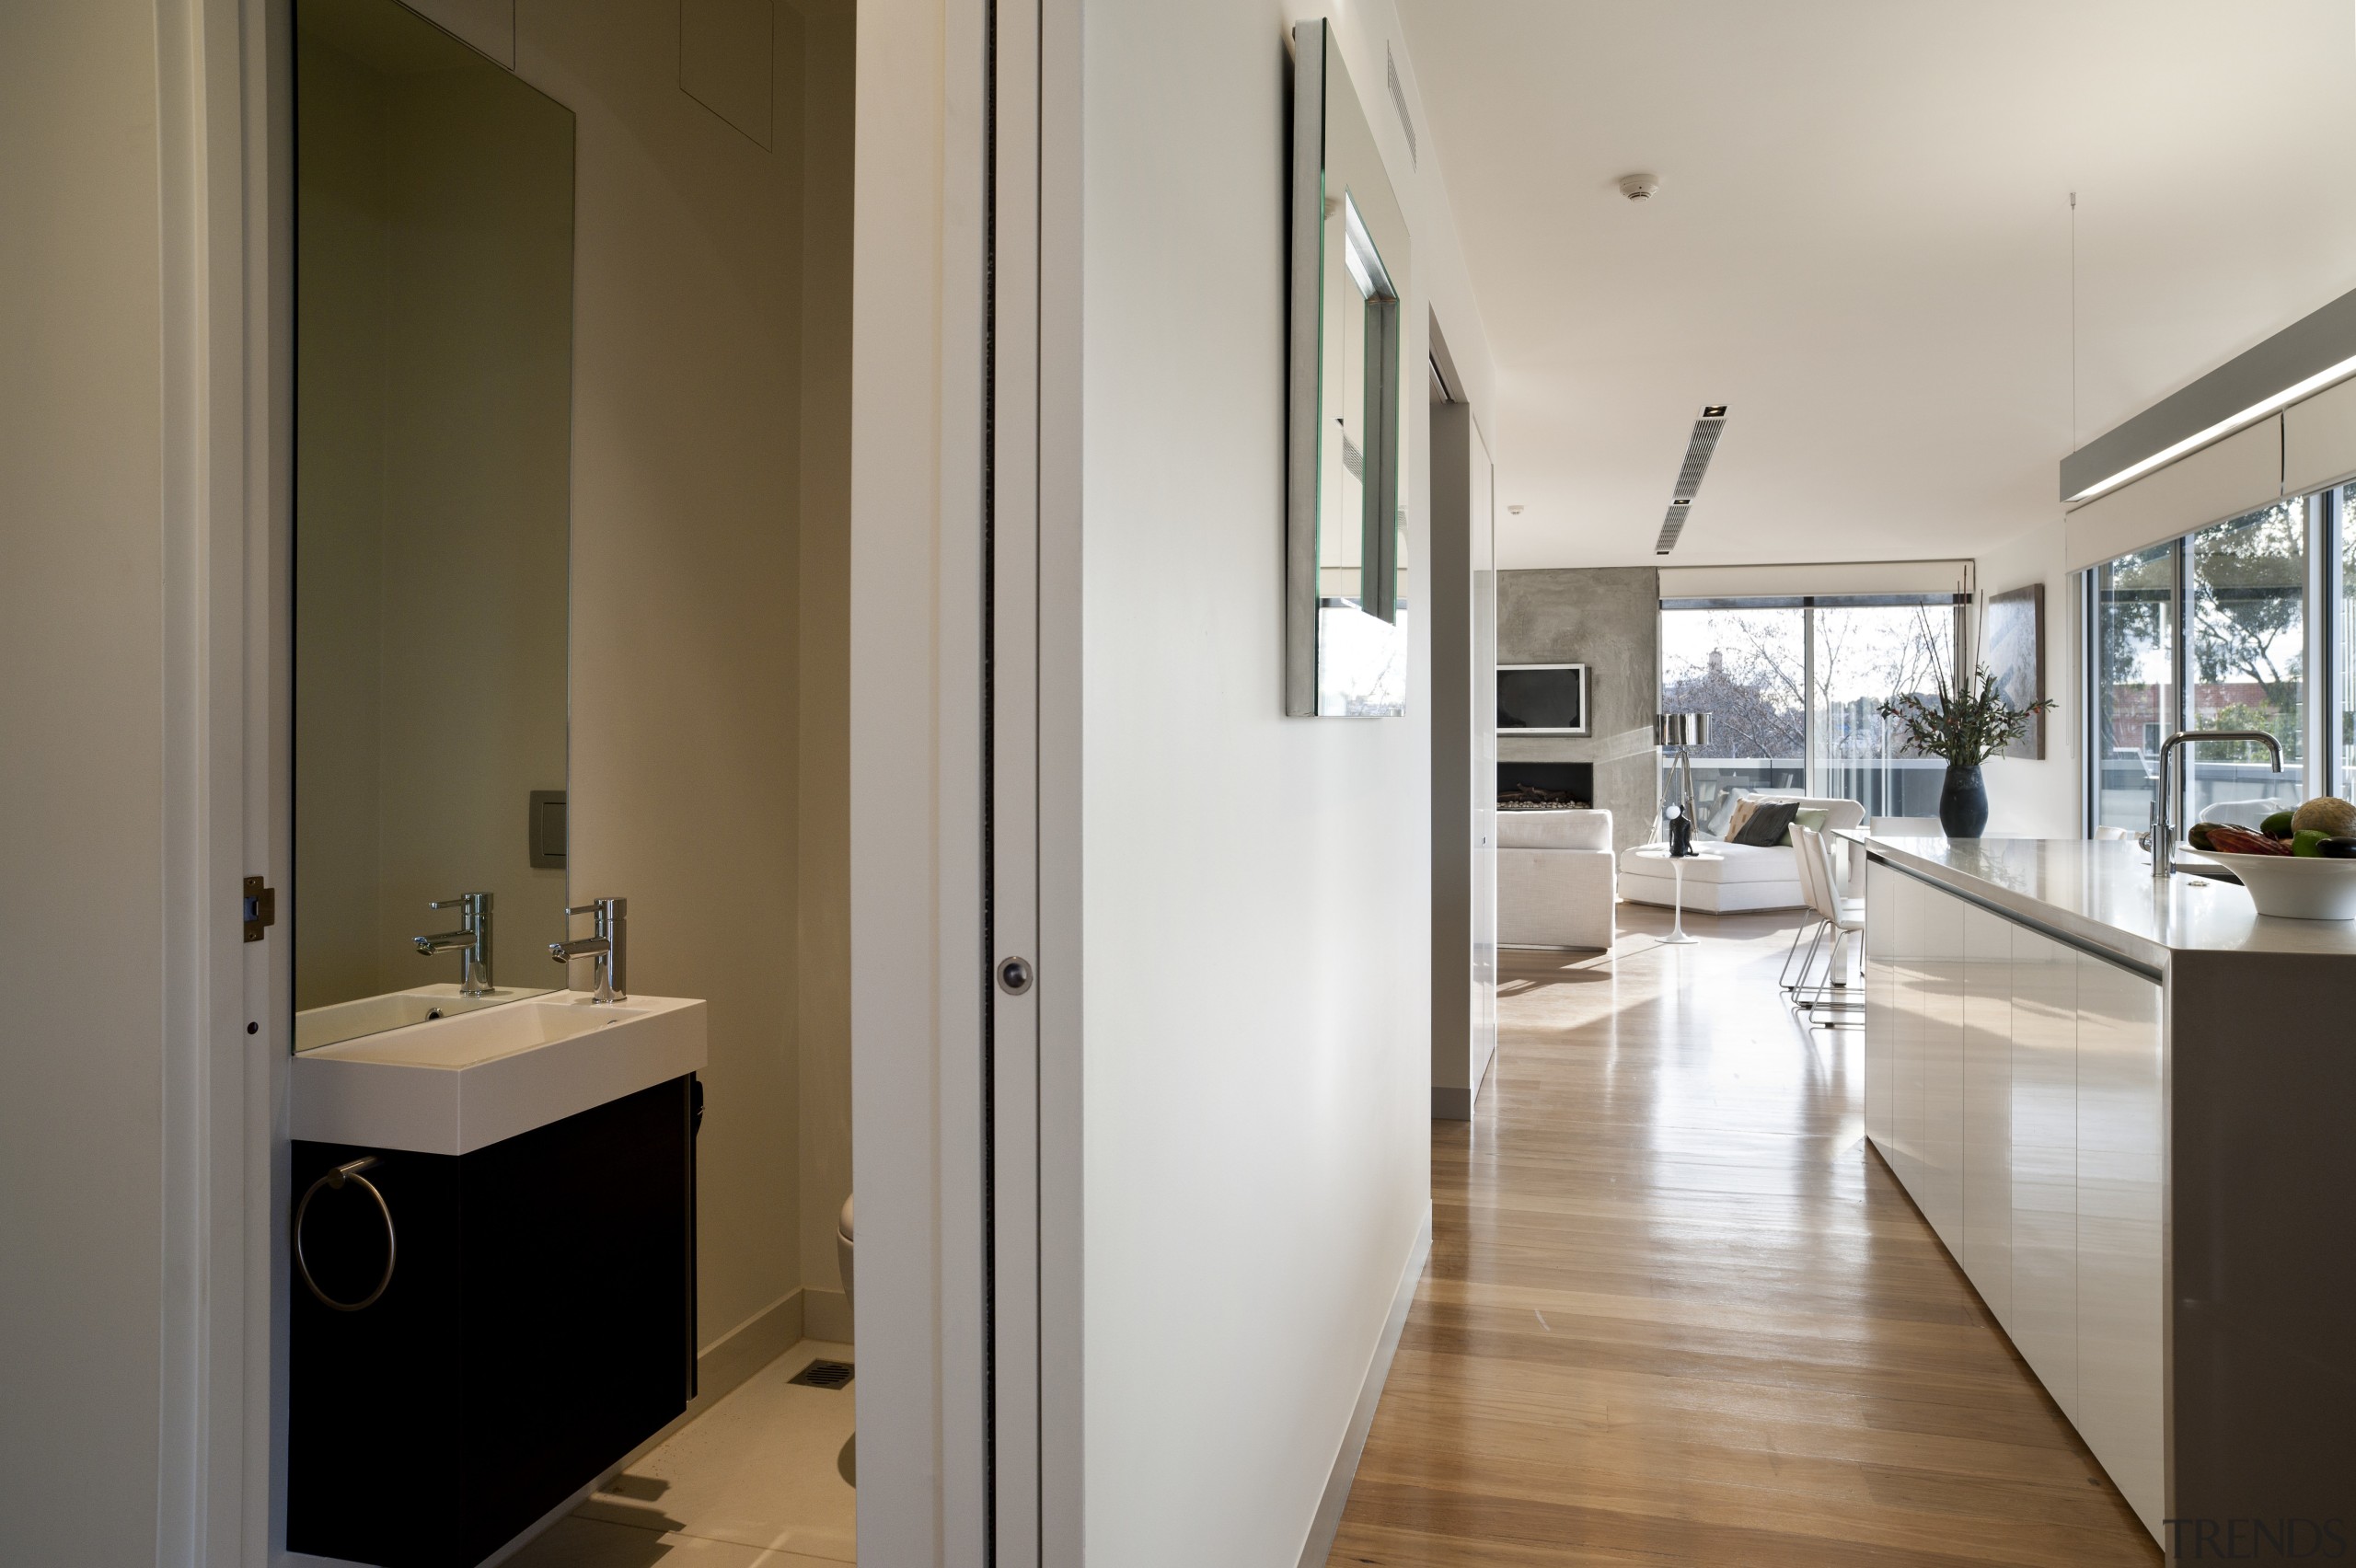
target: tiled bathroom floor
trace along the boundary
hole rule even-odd
[[[791,1385],[790,1380],[814,1359],[854,1360],[850,1345],[804,1340],[629,1468],[609,1486],[508,1561],[508,1568],[821,1568],[855,1562],[855,1491],[839,1474],[837,1457],[854,1430],[853,1392]]]

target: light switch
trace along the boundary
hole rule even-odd
[[[567,796],[564,790],[536,790],[529,793],[529,823],[528,826],[530,864],[535,869],[565,869],[567,839]]]

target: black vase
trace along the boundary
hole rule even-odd
[[[1944,831],[1950,839],[1975,839],[1982,835],[1990,810],[1981,767],[1950,762],[1946,769],[1939,804],[1939,818]]]

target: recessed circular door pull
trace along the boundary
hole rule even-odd
[[[1020,957],[1008,957],[998,965],[997,975],[999,986],[1010,996],[1022,996],[1030,989],[1034,982],[1034,971],[1029,962]]]
[[[298,1204],[293,1221],[293,1248],[299,1273],[306,1287],[318,1301],[334,1311],[355,1312],[373,1305],[383,1296],[394,1274],[397,1247],[394,1223],[382,1191],[360,1173],[381,1163],[377,1156],[366,1156],[334,1168],[313,1182]],[[374,1199],[386,1228],[387,1256],[381,1279],[365,1297],[354,1303],[331,1298],[318,1284],[308,1266],[304,1249],[304,1224],[309,1204],[322,1186],[341,1190],[348,1182],[356,1183]]]

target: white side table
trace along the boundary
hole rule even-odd
[[[1722,861],[1726,857],[1717,852],[1696,850],[1685,857],[1671,857],[1666,845],[1638,847],[1633,852],[1636,857],[1667,860],[1672,868],[1674,891],[1673,895],[1674,920],[1672,931],[1660,939],[1665,944],[1679,945],[1696,943],[1698,939],[1685,932],[1681,921],[1682,866],[1685,860]]]

